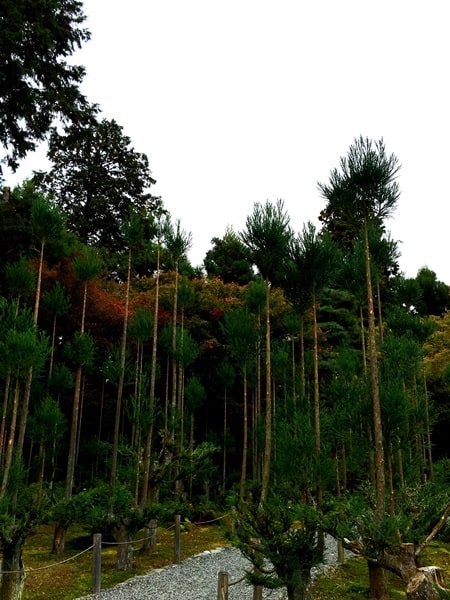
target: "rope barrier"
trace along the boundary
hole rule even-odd
[[[33,568],[20,570],[4,571],[0,571],[0,575],[6,574],[19,573],[23,573],[28,574],[55,567],[66,563],[77,558],[87,552],[93,549],[93,544],[90,547],[84,550],[73,556],[63,560],[56,563],[52,563],[52,564],[40,567]]]
[[[94,544],[84,550],[73,556],[56,563],[54,563],[40,567],[25,569],[21,570],[5,571],[0,570],[0,575],[18,573],[23,573],[27,574],[49,569],[58,566],[75,559],[94,548]],[[119,542],[108,542],[102,541],[100,545],[104,546],[110,545],[112,546],[127,545],[140,543],[152,538],[152,535],[134,540]],[[220,520],[230,515],[232,513],[227,513],[219,517],[211,520],[200,522],[193,522],[192,525],[199,526],[209,524]],[[166,528],[166,532],[175,527],[175,523]],[[230,584],[239,583],[243,579]]]
[[[240,583],[245,580],[246,575],[244,575],[244,576],[237,580],[229,583],[228,584],[229,587]]]

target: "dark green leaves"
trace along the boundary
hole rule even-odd
[[[55,117],[60,116],[64,121],[79,118],[87,101],[77,88],[84,76],[84,68],[67,62],[67,58],[90,37],[89,31],[81,26],[85,19],[79,0],[3,0],[0,4],[0,79],[2,86],[0,93],[0,142],[5,150],[4,162],[14,169],[27,152],[36,148],[36,142],[44,138]]]

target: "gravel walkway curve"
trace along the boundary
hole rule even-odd
[[[183,561],[178,565],[172,565],[159,569],[152,570],[148,574],[131,578],[125,582],[100,592],[79,598],[77,600],[209,600],[217,600],[218,574],[222,570],[229,573],[229,596],[229,600],[253,600],[253,587],[244,581],[233,584],[243,577],[245,569],[249,569],[251,565],[242,555],[240,551],[231,547],[226,547],[215,550],[206,551]],[[336,564],[336,542],[332,539],[326,539],[326,564]],[[263,590],[263,600],[286,600],[286,590],[280,590]],[[315,574],[321,567],[315,569]]]

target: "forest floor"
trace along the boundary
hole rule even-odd
[[[65,553],[61,556],[51,554],[53,531],[53,525],[46,525],[39,528],[37,532],[26,541],[23,558],[27,574],[23,600],[47,600],[52,597],[61,600],[71,600],[91,593],[93,584],[92,539],[80,526],[73,526],[68,530]],[[137,575],[142,575],[152,570],[173,564],[175,557],[175,538],[173,526],[158,528],[156,550],[150,554],[140,554],[139,549],[142,545],[143,531],[136,538],[132,569],[124,572],[115,570],[116,549],[115,545],[106,545],[102,550],[102,570],[101,581],[102,589],[111,587]],[[360,600],[368,596],[368,582],[367,567],[364,560],[351,558],[342,566],[328,565],[314,585],[313,600]],[[227,545],[225,524],[218,523],[211,525],[192,525],[181,532],[181,558],[184,559],[202,552]],[[450,544],[433,542],[424,553],[421,561],[423,565],[434,564],[444,569],[447,582],[450,583]],[[400,580],[392,575],[388,574],[388,584],[392,600],[405,599],[404,586]]]

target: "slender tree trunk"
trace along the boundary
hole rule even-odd
[[[272,445],[272,409],[271,386],[271,339],[270,316],[270,283],[266,277],[266,357],[265,361],[266,365],[266,397],[265,416],[265,442],[263,462],[262,480],[261,489],[261,503],[265,502],[268,494],[270,479],[270,469]]]
[[[244,500],[245,496],[247,472],[247,465],[248,443],[248,408],[247,385],[247,377],[246,370],[244,370],[243,377],[243,434],[242,457],[241,469],[240,490],[240,499]]]
[[[171,419],[172,421],[171,434],[173,441],[175,438],[175,421],[177,401],[177,366],[176,355],[177,345],[176,341],[177,335],[177,322],[178,300],[178,264],[177,262],[175,272],[175,283],[173,307],[172,328],[173,326],[172,335],[172,387],[171,406],[172,412]]]
[[[22,405],[22,409],[17,444],[17,453],[20,458],[22,456],[24,444],[31,392],[31,388],[33,376],[33,370],[31,366],[28,371],[27,378],[25,384],[24,395]],[[41,244],[39,264],[34,307],[33,320],[36,327],[37,325],[40,302],[41,285],[43,266],[43,260],[45,241],[42,239]]]
[[[379,335],[381,343],[383,342],[383,322],[382,318],[381,299],[381,291],[379,282],[377,281],[376,287],[377,291],[377,298],[378,320],[378,327]]]
[[[57,319],[56,314],[53,318],[52,331],[51,348],[49,362],[48,378],[48,382],[49,382],[52,376],[53,371],[54,355],[55,350],[56,332],[56,327]]]
[[[385,510],[385,473],[384,469],[385,465],[383,442],[383,433],[381,413],[381,404],[380,399],[376,334],[375,319],[372,286],[370,252],[369,245],[367,219],[364,224],[365,244],[366,277],[368,300],[368,319],[369,341],[370,370],[373,406],[373,427],[375,448],[376,478],[376,515],[379,522],[384,518]]]
[[[120,372],[117,393],[113,440],[111,467],[111,471],[110,482],[113,489],[115,487],[117,478],[117,465],[120,427],[122,408],[122,401],[125,376],[126,356],[127,335],[128,323],[129,304],[131,273],[131,249],[129,249],[128,254],[127,277],[125,300],[125,309],[124,313],[120,361]]]
[[[9,474],[12,462],[15,436],[19,402],[20,392],[20,386],[19,379],[17,376],[14,394],[11,419],[10,430],[9,436],[6,449],[5,463],[3,475],[3,479],[0,494],[0,498],[5,495],[9,478]]]
[[[385,465],[383,441],[383,434],[379,385],[377,349],[375,317],[372,287],[371,266],[368,231],[367,217],[364,221],[365,263],[368,304],[368,326],[370,369],[373,409],[373,429],[375,448],[375,494],[376,498],[375,515],[376,520],[381,523],[385,515]],[[369,563],[370,590],[373,597],[382,600],[387,597],[386,583],[383,571],[379,566]]]
[[[365,328],[364,324],[363,307],[360,303],[359,309],[361,340],[362,357],[363,363],[363,370],[364,374],[367,374],[367,362],[366,349]]]
[[[149,407],[150,421],[146,439],[146,443],[144,453],[143,478],[141,500],[141,507],[147,503],[151,456],[153,439],[154,423],[155,401],[156,374],[157,360],[158,323],[159,317],[159,294],[160,272],[160,248],[158,242],[157,255],[156,282],[155,283],[155,299],[153,329],[152,349],[151,362],[150,384],[149,399]],[[167,435],[167,402],[166,402],[165,425],[165,435]]]
[[[0,428],[0,466],[4,465],[3,464],[3,460],[5,451],[5,447],[6,439],[5,441],[6,429],[6,425],[8,412],[9,400],[11,378],[11,374],[9,371],[6,376],[4,396],[3,406],[2,417]]]
[[[74,394],[69,444],[67,468],[66,478],[65,497],[67,499],[71,498],[73,489],[78,433],[79,415],[81,391],[82,371],[82,367],[78,366],[75,377]],[[82,309],[80,333],[84,335],[85,319],[87,296],[87,280],[84,284],[83,297],[83,304]]]
[[[227,453],[227,385],[224,388],[224,395],[223,418],[223,445],[222,468],[222,493],[224,494],[226,486],[226,471],[227,463],[226,465]]]
[[[427,386],[427,382],[424,374],[424,383],[423,381],[424,389],[425,415],[426,424],[427,452],[427,461],[430,481],[434,479],[433,466],[432,452],[431,433],[429,413],[429,400]]]

